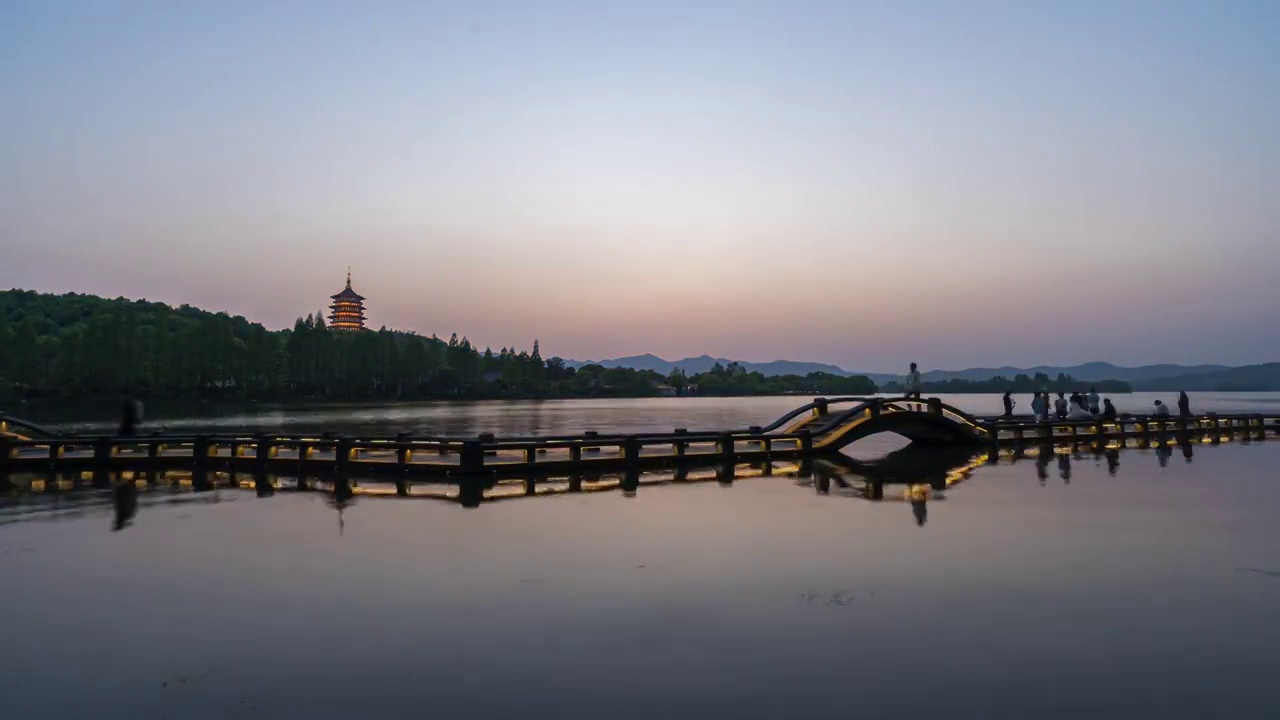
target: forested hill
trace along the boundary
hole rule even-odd
[[[185,305],[176,308],[160,303],[72,294],[52,295],[17,290],[0,292],[0,348],[0,378],[9,395],[180,397],[237,397],[260,398],[324,397],[328,398],[470,396],[478,393],[485,374],[490,373],[494,392],[532,392],[556,373],[555,363],[544,363],[537,353],[503,351],[482,355],[464,339],[443,340],[387,330],[353,333],[330,331],[319,314],[299,319],[292,330],[274,332],[241,317],[205,311]]]
[[[246,319],[189,307],[76,294],[54,295],[14,290],[0,292],[0,397],[88,397],[289,399],[294,398],[372,399],[637,396],[661,394],[698,388],[702,394],[738,395],[789,392],[856,395],[876,390],[866,378],[823,375],[767,377],[731,365],[693,376],[590,365],[570,369],[561,358],[542,359],[537,341],[530,351],[479,349],[454,334],[448,341],[384,329],[353,333],[328,330],[320,313],[299,319],[293,329],[273,332]]]

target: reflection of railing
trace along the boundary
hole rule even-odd
[[[331,497],[333,506],[341,508],[358,498],[402,498],[446,501],[470,507],[498,500],[620,490],[629,497],[645,487],[713,482],[729,485],[738,480],[774,475],[799,478],[822,494],[837,493],[873,500],[903,499],[916,503],[943,497],[929,494],[955,487],[984,465],[1016,465],[1030,459],[1043,483],[1050,460],[1056,457],[1064,479],[1070,479],[1070,458],[1106,458],[1108,473],[1117,473],[1121,447],[1149,447],[1145,439],[1135,442],[1118,439],[1104,445],[1088,441],[1071,444],[1042,443],[973,453],[961,448],[905,449],[874,461],[860,461],[838,454],[815,458],[724,465],[712,459],[695,460],[657,473],[632,467],[619,471],[585,471],[534,473],[516,470],[485,476],[398,476],[394,478],[357,474],[365,468],[352,467],[349,473],[293,476],[258,470],[194,468],[140,472],[104,469],[10,476],[7,487],[19,497],[0,510],[0,524],[49,515],[48,510],[68,507],[65,499],[45,501],[38,496],[71,491],[76,507],[104,506],[102,494],[77,492],[90,487],[115,491],[123,484],[198,494],[222,488],[254,489],[260,497],[279,491],[319,491]],[[1163,465],[1179,447],[1189,463],[1202,439],[1183,436],[1157,443],[1155,457]],[[1204,436],[1203,442],[1228,442],[1243,435]],[[888,486],[903,487],[903,492],[887,493]]]

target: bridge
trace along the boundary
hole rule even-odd
[[[485,476],[665,466],[707,461],[728,465],[830,457],[857,440],[885,432],[900,434],[914,444],[987,448],[1042,443],[1089,442],[1103,444],[1135,438],[1151,440],[1178,435],[1206,435],[1263,439],[1280,433],[1280,415],[1235,414],[1170,417],[1126,416],[1114,421],[1095,419],[1040,422],[1018,419],[976,417],[934,398],[841,397],[816,399],[766,425],[737,430],[701,432],[678,428],[669,433],[502,437],[486,434],[470,437],[422,436],[409,433],[383,437],[350,437],[336,434],[286,435],[272,433],[109,435],[67,435],[0,413],[0,474],[104,469],[153,471],[191,467],[304,475],[324,474]]]
[[[944,450],[908,448],[877,460],[861,461],[840,454],[795,462],[737,464],[729,467],[698,461],[655,472],[642,472],[635,468],[612,472],[591,472],[513,477],[484,477],[364,478],[335,475],[323,477],[292,477],[258,472],[218,471],[199,466],[145,474],[97,469],[92,472],[55,472],[42,476],[30,473],[15,479],[23,494],[45,497],[70,492],[78,504],[73,506],[52,497],[11,506],[12,512],[0,512],[0,524],[114,505],[119,529],[138,511],[143,487],[150,491],[146,505],[156,505],[218,502],[216,490],[253,491],[260,497],[311,491],[325,496],[329,505],[341,511],[361,499],[398,499],[446,502],[472,508],[495,502],[576,494],[620,492],[629,498],[641,491],[660,486],[687,486],[715,483],[728,488],[741,481],[772,476],[791,479],[798,486],[810,487],[823,495],[830,494],[874,500],[897,499],[897,494],[885,494],[886,484],[904,484],[912,497],[924,490],[944,490],[966,479],[975,468],[999,462],[997,457],[986,452],[956,446]],[[109,495],[83,493],[89,489],[110,491]]]
[[[1101,445],[1088,441],[1008,447],[998,450],[958,445],[920,448],[913,445],[872,461],[858,460],[839,453],[786,462],[756,462],[724,466],[711,461],[693,461],[664,470],[644,471],[634,467],[610,471],[584,470],[578,472],[449,477],[444,476],[373,478],[335,474],[311,477],[268,473],[259,468],[250,471],[216,470],[204,466],[145,473],[97,468],[90,472],[23,473],[4,487],[34,498],[0,509],[0,524],[114,506],[118,529],[128,523],[141,506],[219,503],[219,491],[251,491],[260,497],[307,492],[319,493],[338,512],[340,529],[343,510],[360,500],[398,499],[457,504],[470,508],[492,503],[574,494],[619,493],[628,498],[660,486],[687,486],[715,483],[727,489],[740,482],[773,476],[826,495],[873,501],[896,501],[909,504],[918,525],[926,522],[928,502],[947,498],[945,492],[966,481],[980,466],[1017,465],[1028,459],[1035,465],[1041,484],[1048,478],[1046,467],[1055,459],[1062,479],[1069,480],[1071,460],[1106,460],[1109,473],[1117,474],[1121,447],[1155,446],[1157,460],[1163,465],[1178,447],[1188,463],[1198,443],[1228,441],[1232,437],[1179,435],[1149,443],[1142,439]],[[70,493],[74,503],[53,496]],[[86,493],[90,488],[110,493]],[[1235,438],[1251,442],[1246,434]]]

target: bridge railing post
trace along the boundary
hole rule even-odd
[[[94,449],[94,461],[96,466],[100,467],[104,467],[110,464],[110,460],[115,454],[115,447],[110,437],[100,437],[95,440]]]
[[[198,436],[193,440],[192,451],[193,462],[197,465],[202,465],[207,462],[211,451],[211,440],[206,436]]]
[[[799,448],[802,455],[809,456],[813,451],[813,441],[812,434],[806,429],[801,429],[799,436]]]
[[[733,465],[735,461],[735,437],[730,433],[725,433],[720,436],[718,444],[722,463],[726,465]]]
[[[482,443],[478,440],[464,440],[460,458],[460,469],[465,474],[479,474],[483,472],[484,466],[484,452]]]
[[[345,472],[355,452],[351,438],[346,437],[338,437],[334,444],[335,452],[335,468],[340,473]]]
[[[814,411],[819,416],[826,416],[829,411],[829,402],[827,398],[823,397],[815,398],[813,402],[815,406]]]
[[[278,449],[272,442],[270,436],[266,434],[260,434],[257,439],[257,444],[255,450],[255,461],[257,465],[264,465],[272,458],[276,456]]]
[[[623,457],[629,468],[639,463],[641,446],[638,437],[633,435],[626,437],[623,443]]]
[[[6,435],[0,435],[0,470],[7,470],[11,464],[13,459],[17,458],[17,448],[13,443],[11,438]]]
[[[688,443],[677,436],[679,436],[687,434],[687,429],[683,428],[676,428],[673,433],[678,437],[673,443],[675,457],[678,459],[682,459],[686,456]]]
[[[939,416],[943,414],[941,399],[935,397],[933,398],[928,398],[926,404],[928,409],[928,413],[932,415]]]

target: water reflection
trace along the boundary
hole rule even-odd
[[[355,502],[355,494],[350,479],[345,477],[338,477],[333,481],[332,490],[329,497],[329,505],[337,511],[339,530],[339,535],[343,535],[345,528],[345,510]],[[306,487],[300,483],[299,488]]]
[[[229,491],[252,489],[258,498],[269,498],[280,492],[312,492],[322,494],[328,506],[336,511],[339,535],[345,532],[345,514],[360,497],[380,497],[448,502],[471,510],[492,502],[566,494],[617,491],[625,498],[638,498],[646,487],[714,482],[728,488],[738,481],[777,475],[791,478],[794,485],[830,497],[850,497],[872,502],[906,501],[917,526],[927,524],[930,502],[946,501],[947,492],[983,465],[1017,465],[1030,461],[1040,485],[1048,483],[1051,465],[1056,464],[1058,478],[1067,486],[1073,478],[1073,463],[1091,459],[1105,463],[1109,476],[1118,475],[1123,443],[1065,445],[1043,444],[976,453],[970,448],[923,448],[911,446],[874,460],[861,460],[842,455],[785,462],[722,465],[689,463],[658,472],[635,469],[612,473],[496,476],[490,475],[443,480],[437,477],[365,478],[338,476],[305,477],[202,469],[153,471],[145,473],[93,471],[0,476],[0,524],[31,520],[76,517],[109,505],[114,513],[113,530],[123,530],[135,522],[141,505],[177,502],[221,502]],[[1181,438],[1173,441],[1140,445],[1126,452],[1153,450],[1159,468],[1166,468],[1177,447],[1187,464],[1194,461],[1196,442],[1215,443],[1213,438]]]
[[[112,490],[113,496],[113,505],[115,516],[113,527],[114,532],[121,530],[130,525],[137,511],[138,493],[136,484],[133,479],[119,481]]]

